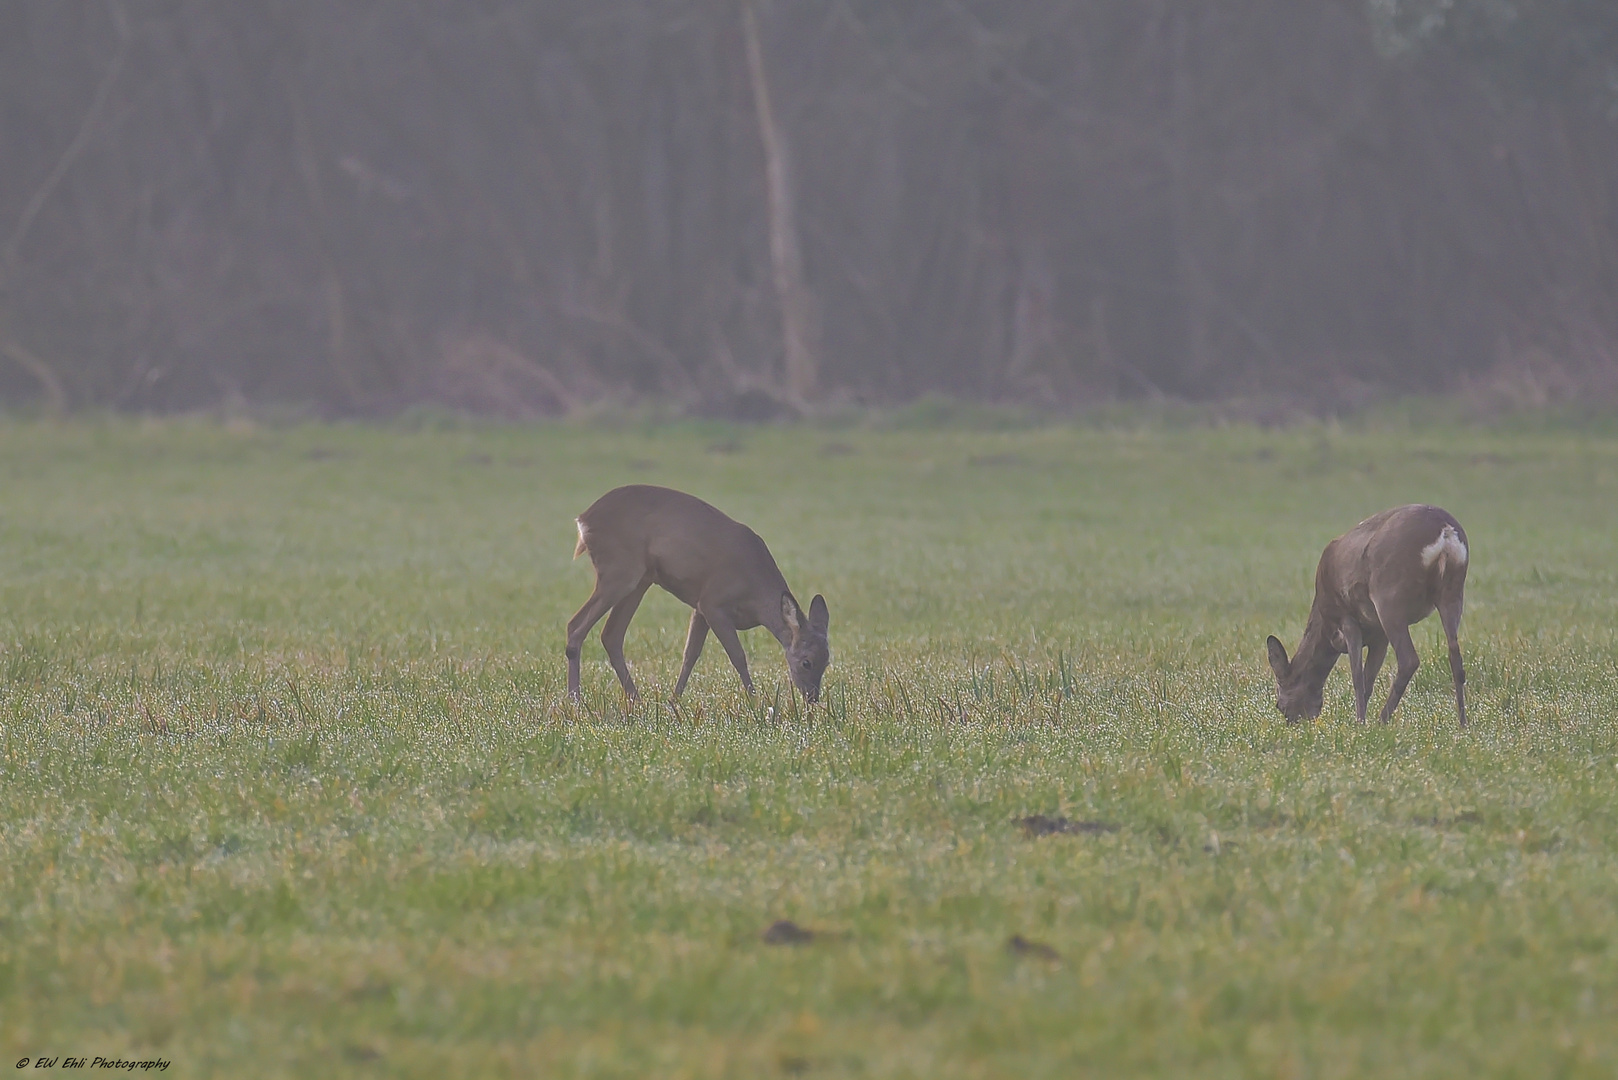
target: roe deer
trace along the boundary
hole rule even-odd
[[[1379,718],[1387,723],[1420,663],[1408,629],[1437,608],[1447,641],[1460,725],[1466,726],[1463,665],[1458,639],[1468,561],[1467,537],[1457,520],[1443,509],[1426,505],[1409,505],[1378,513],[1327,545],[1317,567],[1315,596],[1303,636],[1291,660],[1276,637],[1267,638],[1269,661],[1277,680],[1277,707],[1290,723],[1320,715],[1324,685],[1340,654],[1348,653],[1358,721],[1364,723],[1371,690],[1391,642],[1398,669]]]
[[[574,556],[588,551],[596,572],[595,591],[567,624],[568,695],[580,698],[580,649],[592,626],[610,610],[600,639],[626,694],[632,699],[639,696],[622,654],[626,630],[645,592],[655,583],[694,609],[674,697],[681,695],[711,629],[727,653],[748,693],[754,690],[738,631],[764,625],[783,646],[792,680],[809,704],[817,702],[823,673],[829,661],[827,602],[815,595],[806,618],[763,540],[752,530],[691,495],[662,487],[635,484],[608,491],[577,518],[579,539]]]

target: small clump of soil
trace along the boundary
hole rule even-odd
[[[1060,959],[1058,952],[1048,944],[1027,939],[1019,934],[1015,934],[1007,941],[1007,950],[1017,956],[1034,958],[1047,961],[1056,961]]]
[[[1015,821],[1030,838],[1058,834],[1085,834],[1092,835],[1117,831],[1119,826],[1113,823],[1099,821],[1085,820],[1074,821],[1065,817],[1036,814]]]
[[[790,920],[782,919],[771,924],[761,935],[762,941],[767,945],[801,945],[810,943],[818,936],[816,931],[801,927]]]

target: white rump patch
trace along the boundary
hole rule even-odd
[[[1431,567],[1437,562],[1440,574],[1444,572],[1447,561],[1459,565],[1466,565],[1468,558],[1468,550],[1453,526],[1446,524],[1437,539],[1422,549],[1421,554],[1424,567]]]
[[[582,520],[576,518],[576,525],[578,533],[578,540],[573,557],[576,558],[586,550],[586,527]]]

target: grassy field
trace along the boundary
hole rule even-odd
[[[1618,1059],[1618,437],[1590,431],[1407,426],[1350,427],[953,430],[653,428],[401,429],[158,423],[0,423],[0,1053],[170,1059],[169,1075],[741,1077],[1418,1076],[1615,1076]],[[779,647],[759,630],[746,636],[762,693],[750,702],[711,643],[684,701],[670,708],[687,610],[654,591],[631,629],[627,652],[647,697],[627,711],[595,637],[586,647],[584,707],[564,701],[563,624],[591,588],[587,560],[572,563],[573,516],[609,486],[634,481],[676,485],[713,501],[763,534],[800,598],[827,595],[833,651],[823,706],[807,712],[788,695]],[[1473,728],[1458,732],[1436,618],[1415,629],[1424,664],[1391,727],[1355,725],[1345,664],[1333,677],[1320,721],[1288,728],[1275,713],[1263,637],[1297,642],[1321,545],[1370,512],[1408,500],[1444,504],[1472,535],[1465,648]],[[1107,826],[1087,834],[1028,837],[1013,821],[1038,812]],[[778,918],[822,932],[807,945],[766,945],[760,933]],[[1048,946],[1054,957],[1007,949],[1013,934]]]

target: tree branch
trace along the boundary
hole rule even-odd
[[[118,45],[76,134],[52,170],[25,206],[0,258],[0,267],[9,278],[19,250],[34,221],[58,185],[95,136],[97,122],[125,61],[131,34],[127,18],[119,0],[107,0],[118,35]]]

